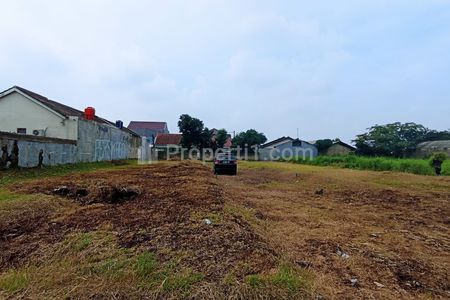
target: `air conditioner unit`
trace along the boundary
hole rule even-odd
[[[33,135],[38,136],[44,136],[45,134],[45,130],[41,129],[37,129],[33,130]]]

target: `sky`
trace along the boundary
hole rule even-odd
[[[95,107],[97,114],[112,121],[167,121],[170,132],[178,132],[177,122],[180,115],[186,113],[202,120],[208,128],[222,128],[236,133],[252,128],[264,133],[269,140],[284,136],[299,137],[307,141],[325,138],[338,138],[349,142],[372,125],[399,121],[420,123],[432,129],[445,130],[450,128],[450,0],[403,0],[277,1],[251,0],[129,1],[0,0],[0,91],[18,85],[81,110],[87,106]]]

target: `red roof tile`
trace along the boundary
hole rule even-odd
[[[159,134],[156,136],[155,145],[179,145],[181,142],[182,134]]]

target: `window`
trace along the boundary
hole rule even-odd
[[[17,128],[17,133],[20,134],[26,134],[27,132],[26,133],[26,128]]]

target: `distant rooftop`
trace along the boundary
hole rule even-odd
[[[131,121],[129,125],[128,126],[129,129],[133,130],[140,129],[159,130],[163,130],[167,127],[167,123],[166,122],[148,121]]]
[[[261,144],[261,148],[263,148],[271,146],[283,141],[287,140],[290,141],[294,140],[294,139],[288,136],[284,136],[282,137],[281,137],[272,141],[266,143],[262,145]]]
[[[171,134],[161,133],[156,136],[155,143],[153,144],[158,145],[179,145],[181,142],[182,134]]]

